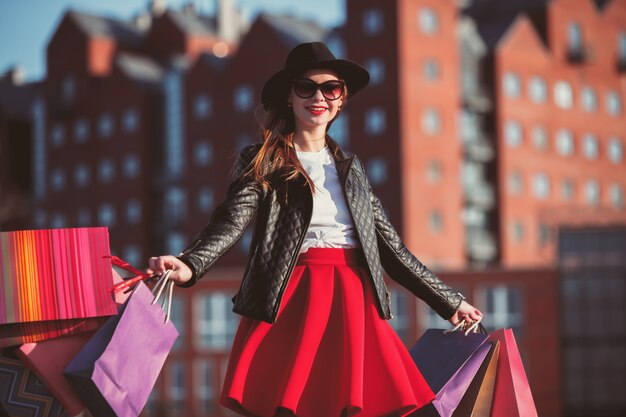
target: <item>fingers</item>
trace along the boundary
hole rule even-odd
[[[159,274],[163,273],[168,269],[176,269],[172,267],[176,264],[172,260],[173,257],[169,255],[153,257],[149,258],[149,267],[148,272],[153,273]]]

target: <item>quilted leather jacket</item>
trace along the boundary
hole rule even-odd
[[[301,245],[310,222],[313,204],[311,188],[302,176],[287,183],[287,205],[280,197],[276,187],[265,190],[255,181],[241,175],[261,147],[259,143],[247,147],[241,152],[235,166],[235,179],[230,185],[225,199],[214,211],[207,225],[178,258],[192,269],[192,279],[181,286],[190,287],[209,270],[220,257],[237,242],[255,215],[256,219],[249,257],[239,290],[233,299],[236,313],[271,323],[275,321],[287,282],[296,262]],[[339,177],[362,249],[371,282],[376,293],[378,312],[383,319],[392,318],[389,293],[383,278],[383,269],[393,279],[430,305],[442,317],[448,320],[454,313],[464,297],[441,281],[407,249],[385,214],[379,199],[373,194],[361,161],[353,154],[343,150],[329,137],[328,145],[334,156]]]

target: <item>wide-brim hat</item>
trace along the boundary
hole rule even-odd
[[[322,42],[313,42],[300,44],[292,49],[288,56],[283,69],[268,79],[262,90],[262,104],[266,110],[286,105],[286,100],[293,78],[309,70],[321,68],[331,70],[337,74],[346,84],[348,95],[352,96],[368,84],[370,77],[368,72],[364,67],[353,61],[342,59],[337,59],[327,47]]]

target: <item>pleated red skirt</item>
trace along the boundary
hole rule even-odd
[[[377,417],[393,415],[406,415],[433,400],[435,396],[423,378],[402,342],[386,320],[380,318],[371,284],[358,249],[312,248],[300,255],[285,290],[275,324],[271,324],[242,316],[234,341],[221,395],[222,405],[246,416],[272,417],[280,407],[290,410],[298,417],[338,417],[342,416]]]

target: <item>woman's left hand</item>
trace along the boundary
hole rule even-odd
[[[482,312],[470,304],[463,300],[455,313],[449,320],[453,325],[458,325],[461,321],[465,321],[468,324],[482,320],[483,316]]]

